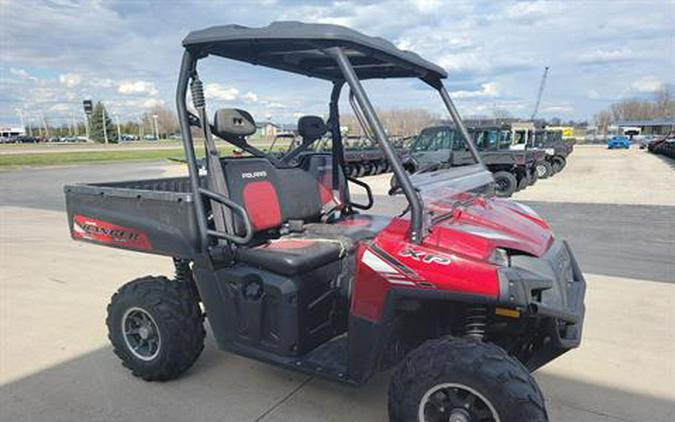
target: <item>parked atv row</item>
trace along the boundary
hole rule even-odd
[[[653,153],[662,155],[670,157],[675,159],[675,132],[668,135],[653,141],[648,144],[648,150]]]
[[[539,179],[545,179],[562,170],[566,164],[566,157],[571,151],[571,146],[555,140],[553,135],[547,140],[545,131],[535,132],[529,142],[524,142],[522,150],[512,137],[510,128],[506,125],[474,125],[467,128],[484,163],[493,174],[496,184],[496,195],[503,197],[509,197],[514,193],[534,184]],[[453,125],[443,125],[423,129],[411,146],[411,154],[404,162],[404,166],[409,173],[427,172],[442,168],[455,167],[470,164],[469,148]]]
[[[370,176],[392,172],[391,167],[381,150],[372,139],[364,136],[347,136],[342,139],[343,145],[345,168],[345,174],[349,177],[356,178],[366,176]],[[395,152],[403,159],[409,155],[409,148],[413,137],[389,137]],[[332,142],[329,135],[315,144],[311,150],[317,153],[330,153],[332,148]],[[290,146],[289,151],[300,144],[296,142]]]

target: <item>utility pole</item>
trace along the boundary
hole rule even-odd
[[[40,112],[40,117],[42,121],[44,129],[45,134],[45,138],[49,139],[49,132],[46,120],[43,114],[41,113]]]
[[[158,120],[158,116],[157,114],[153,114],[152,116],[154,124],[155,138],[157,140],[159,140],[159,135]]]
[[[71,137],[76,136],[76,128],[75,123],[74,112],[71,111],[70,122],[70,135]]]
[[[105,109],[103,106],[101,110],[102,116],[102,121],[104,137],[105,144],[107,145],[109,142],[108,140],[106,118]]]
[[[85,130],[86,134],[85,135],[88,142],[90,139],[90,120],[89,118],[90,114],[85,112],[84,114],[85,120]]]
[[[118,143],[121,142],[122,138],[121,137],[121,132],[120,125],[119,116],[116,112],[115,116],[117,125],[118,141]]]
[[[144,119],[142,115],[139,119],[139,140],[143,140],[144,134]]]
[[[16,111],[18,113],[20,120],[22,129],[24,132],[25,135],[26,129],[25,122],[22,110],[19,108],[17,108]]]

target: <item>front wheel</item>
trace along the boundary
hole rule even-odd
[[[496,183],[495,190],[495,194],[499,197],[510,197],[516,190],[518,186],[518,182],[515,176],[511,173],[507,171],[499,171],[493,174]]]
[[[546,179],[547,178],[553,174],[553,170],[551,165],[550,163],[546,161],[541,161],[543,162],[538,163],[536,167],[536,171],[538,175],[538,177],[542,179]]]
[[[412,421],[423,422],[451,421],[456,422],[547,422],[548,418],[542,393],[525,367],[498,346],[467,339],[446,337],[428,341],[408,355],[394,374],[389,389],[389,419],[394,422]]]
[[[203,349],[205,333],[203,325],[203,314],[193,291],[185,282],[172,281],[164,277],[153,277],[149,276],[134,280],[124,285],[114,294],[108,307],[108,316],[106,322],[114,352],[128,369],[136,376],[148,381],[165,381],[178,377],[193,365]]]
[[[560,156],[555,156],[553,159],[553,164],[552,164],[554,172],[557,173],[563,170],[563,169],[566,165],[566,160],[564,157]]]

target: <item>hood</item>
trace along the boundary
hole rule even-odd
[[[542,256],[549,247],[553,238],[553,234],[546,222],[533,210],[529,207],[511,200],[494,198],[484,199],[478,198],[469,205],[457,208],[450,217],[437,223],[424,243],[430,246],[453,253],[479,259],[487,259],[493,252],[495,248],[502,248],[521,252],[535,256]]]

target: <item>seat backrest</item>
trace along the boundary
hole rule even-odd
[[[299,167],[313,176],[319,185],[320,199],[323,207],[331,203],[342,204],[349,202],[349,192],[346,178],[341,168],[339,170],[338,197],[336,198],[333,193],[333,162],[331,154],[325,153],[309,153],[300,157],[299,162]]]
[[[302,137],[303,141],[312,141],[320,138],[329,130],[322,118],[318,116],[307,115],[299,118],[297,125],[299,135]]]
[[[254,231],[258,232],[279,227],[285,222],[290,220],[317,221],[321,218],[322,206],[320,198],[319,184],[313,176],[299,168],[276,168],[266,158],[233,158],[223,160],[223,166],[228,187],[230,198],[245,208],[250,218]],[[243,229],[243,223],[235,217],[235,224],[240,233]]]

